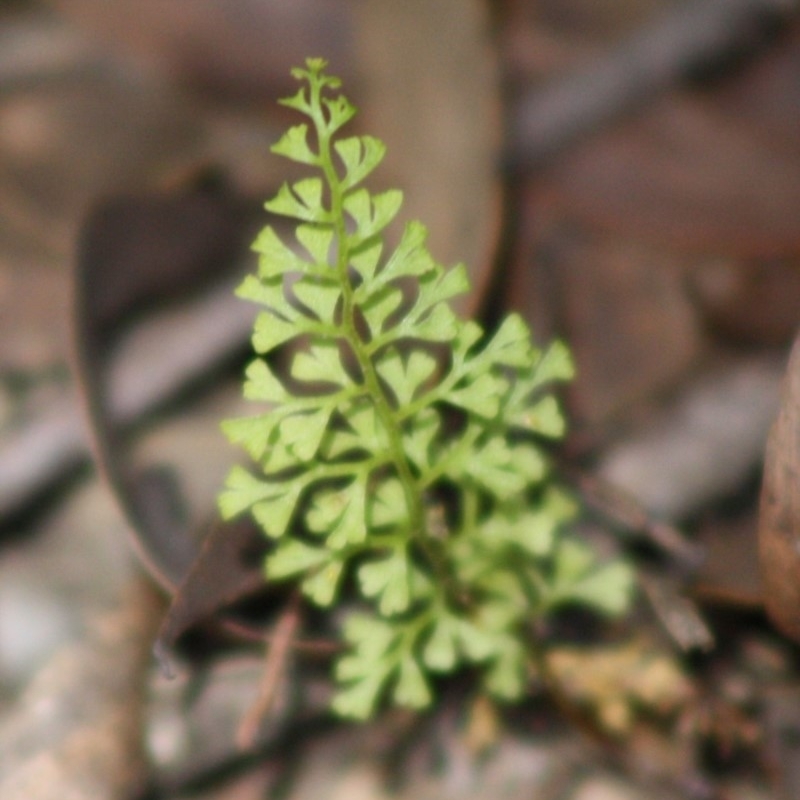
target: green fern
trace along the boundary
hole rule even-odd
[[[222,423],[229,440],[244,447],[260,468],[257,476],[240,466],[232,469],[218,503],[226,519],[248,510],[275,544],[265,564],[268,580],[296,579],[311,602],[326,608],[338,600],[347,579],[361,592],[361,608],[345,619],[343,635],[350,648],[334,668],[339,688],[332,704],[340,714],[365,719],[386,694],[399,704],[419,708],[431,702],[430,676],[473,665],[488,693],[512,700],[524,693],[532,651],[531,622],[559,604],[578,601],[602,612],[619,613],[626,607],[631,581],[624,564],[598,565],[588,548],[559,532],[573,514],[573,502],[548,479],[547,459],[536,441],[563,435],[564,420],[546,385],[571,378],[574,369],[567,348],[558,342],[542,353],[532,345],[527,325],[511,314],[488,341],[478,323],[458,319],[448,302],[469,288],[464,266],[444,270],[426,250],[426,229],[420,222],[407,223],[392,254],[383,255],[383,233],[401,208],[402,194],[396,189],[373,195],[360,184],[383,160],[385,145],[373,136],[340,136],[339,131],[356,113],[321,59],[308,59],[305,68],[292,71],[305,85],[284,103],[310,120],[289,129],[272,150],[314,169],[316,175],[283,186],[265,208],[297,220],[296,244],[287,244],[268,226],[257,237],[258,272],[244,280],[238,295],[262,306],[251,340],[259,357],[246,369],[245,397],[264,406],[261,414]],[[280,371],[272,354],[285,353]]]

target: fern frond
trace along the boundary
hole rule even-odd
[[[589,551],[566,540],[560,532],[574,509],[561,492],[548,486],[547,458],[536,440],[518,431],[556,438],[564,432],[563,416],[547,385],[573,376],[568,348],[558,342],[543,352],[532,345],[526,322],[512,314],[488,339],[477,323],[460,319],[448,304],[470,287],[465,267],[444,268],[428,252],[424,224],[408,222],[394,251],[384,255],[384,233],[400,211],[403,193],[394,189],[374,194],[363,183],[384,158],[385,145],[373,136],[336,136],[356,112],[320,58],[293,73],[304,86],[284,103],[308,118],[287,130],[272,151],[309,167],[317,174],[283,186],[265,208],[296,220],[296,242],[286,242],[268,225],[254,242],[259,268],[242,282],[237,294],[261,306],[251,341],[257,357],[247,369],[243,393],[263,407],[257,416],[226,421],[223,431],[256,460],[260,475],[235,466],[218,501],[225,518],[249,511],[276,545],[265,563],[268,580],[297,580],[311,603],[332,606],[349,574],[366,610],[347,619],[343,635],[351,648],[335,668],[340,687],[333,706],[340,713],[364,719],[387,693],[399,704],[422,708],[430,702],[428,674],[454,671],[466,663],[482,667],[487,691],[512,700],[524,691],[531,644],[527,633],[531,616],[563,602],[580,601],[609,614],[622,609],[632,581],[624,565],[596,566]],[[274,354],[283,353],[280,372]]]

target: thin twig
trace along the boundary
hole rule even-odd
[[[284,674],[294,638],[301,620],[300,605],[300,594],[294,593],[282,613],[277,623],[269,646],[256,700],[241,721],[236,736],[237,746],[242,750],[249,750],[254,746],[260,728],[264,718],[272,706],[275,699],[278,687]]]
[[[625,490],[606,480],[601,476],[562,466],[561,470],[569,481],[576,486],[587,506],[607,521],[628,531],[640,534],[660,551],[670,556],[682,567],[689,570],[698,567],[703,558],[702,549],[686,539],[680,530],[669,523],[650,514],[638,500]]]
[[[679,83],[693,69],[716,62],[732,53],[751,47],[767,23],[786,17],[798,11],[798,0],[692,0],[636,33],[628,42],[570,75],[557,79],[551,86],[526,93],[512,111],[508,126],[507,161],[512,168],[533,169],[583,135],[595,130],[645,101],[651,101],[665,90]]]

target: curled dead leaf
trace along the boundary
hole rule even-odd
[[[800,641],[800,336],[797,336],[791,353],[782,392],[780,409],[767,443],[760,507],[759,532],[759,555],[765,605],[771,620],[782,632],[796,641]]]

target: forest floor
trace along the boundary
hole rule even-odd
[[[177,12],[154,0],[17,0],[0,8],[0,796],[5,800],[254,800],[260,798],[527,800],[792,800],[800,795],[800,661],[797,646],[770,624],[763,599],[790,617],[795,588],[782,575],[758,574],[758,542],[773,541],[775,513],[758,513],[769,426],[798,399],[780,392],[800,315],[800,24],[796,3],[759,0],[557,0],[410,0],[401,4],[199,0]],[[97,469],[92,447],[113,448],[110,470],[168,469],[182,505],[178,518],[196,549],[233,455],[218,422],[241,408],[239,388],[251,319],[231,297],[231,280],[249,264],[248,243],[261,223],[259,207],[287,175],[268,150],[290,118],[274,101],[295,91],[288,70],[317,53],[327,57],[363,111],[358,124],[388,142],[389,156],[377,178],[406,191],[405,215],[426,221],[437,261],[467,263],[474,289],[460,309],[491,322],[509,308],[524,314],[540,342],[561,336],[574,351],[579,376],[564,397],[572,431],[554,457],[586,510],[580,527],[599,547],[627,556],[639,575],[635,613],[596,636],[597,621],[567,619],[553,658],[561,690],[534,692],[520,708],[499,708],[473,696],[466,680],[443,686],[437,710],[423,716],[388,711],[363,727],[337,721],[327,713],[326,659],[294,655],[275,704],[248,748],[240,746],[264,670],[263,644],[210,636],[203,652],[178,648],[169,679],[152,654],[174,577],[158,565],[167,532],[154,546],[145,536],[147,503],[132,508],[120,482]],[[787,433],[770,451],[781,464],[800,459],[799,444]],[[108,393],[106,415],[84,411],[95,381]]]

